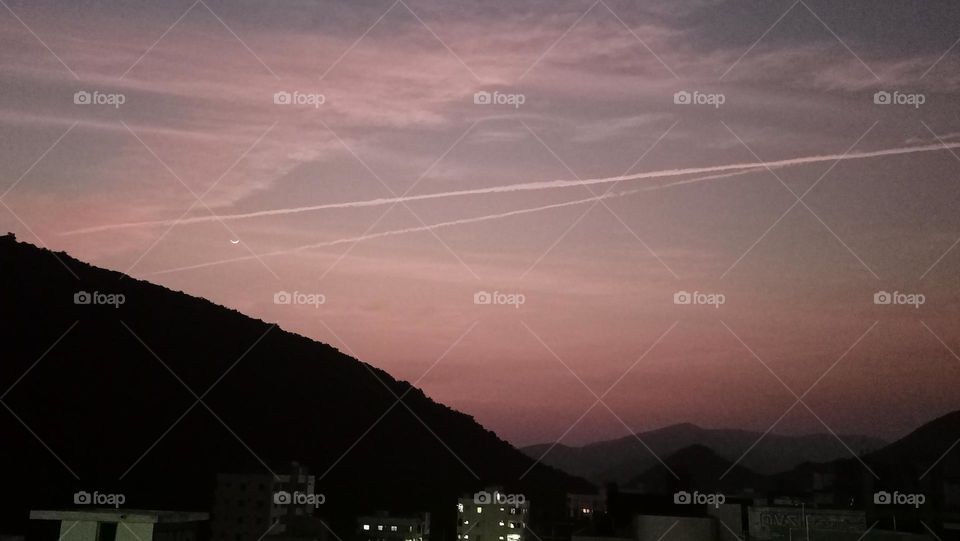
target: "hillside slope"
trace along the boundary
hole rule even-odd
[[[210,509],[214,476],[219,472],[264,472],[297,459],[319,476],[318,489],[328,497],[324,512],[334,515],[377,509],[439,510],[437,527],[442,529],[457,496],[494,482],[527,494],[544,511],[562,505],[565,490],[590,490],[589,483],[540,464],[518,482],[533,461],[464,414],[435,402],[408,383],[322,344],[199,298],[85,264],[61,253],[59,257],[80,279],[73,277],[52,253],[6,236],[0,237],[0,339],[2,345],[0,431],[0,462],[7,489],[0,510],[0,524],[21,523],[30,507],[71,505],[74,490],[125,493],[128,507]],[[77,291],[125,295],[122,306],[74,304]]]

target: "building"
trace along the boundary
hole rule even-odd
[[[598,494],[583,494],[567,493],[567,502],[568,516],[573,519],[589,519],[595,516],[606,512],[606,495],[604,491]]]
[[[56,521],[60,522],[59,535],[57,541],[193,541],[197,539],[199,526],[210,518],[208,513],[147,510],[132,510],[112,508],[69,510],[34,510],[30,512],[30,519]]]
[[[357,517],[357,539],[364,541],[428,541],[430,533],[430,512],[407,516],[396,516],[383,511],[374,515]]]
[[[268,472],[260,474],[218,474],[215,492],[211,531],[212,541],[257,541],[266,536],[290,535],[295,524],[307,523],[324,500],[323,495],[315,493],[315,477],[309,474],[308,469],[295,461],[287,466],[286,472],[277,471],[276,477]]]
[[[666,538],[669,532],[671,539],[681,539],[685,541],[717,541],[717,527],[715,521],[708,517],[670,516],[638,515],[634,519],[633,524],[634,534],[632,538],[636,541],[656,541]]]
[[[526,530],[529,519],[530,503],[523,494],[508,494],[497,488],[489,488],[470,497],[461,497],[458,502],[457,538],[461,541],[524,541],[526,537]]]
[[[745,501],[739,501],[735,498],[730,498],[731,501],[711,506],[706,506],[706,515],[712,518],[716,521],[717,528],[716,528],[719,541],[741,541],[747,537],[746,525],[748,521],[747,511],[749,507],[749,502]]]
[[[838,538],[860,535],[867,531],[866,513],[860,510],[824,509],[802,507],[752,506],[748,510],[748,530],[751,540],[764,541],[789,541],[793,539],[823,538],[834,537]]]

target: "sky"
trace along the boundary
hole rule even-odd
[[[334,346],[417,385],[435,400],[460,409],[517,446],[558,440],[573,446],[682,422],[783,433],[869,434],[891,439],[960,406],[960,296],[960,100],[960,5],[952,1],[682,0],[660,2],[364,0],[354,2],[173,0],[168,2],[3,0],[0,10],[0,229],[95,264],[205,298]]]

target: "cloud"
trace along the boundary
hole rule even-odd
[[[450,227],[495,220],[561,208],[632,195],[646,191],[659,189],[669,186],[726,178],[760,171],[763,168],[754,168],[725,174],[704,176],[663,186],[656,186],[618,192],[612,192],[581,199],[487,215],[448,221],[427,225],[397,229],[375,233],[337,239],[254,255],[233,258],[157,271],[150,274],[164,274],[196,269],[271,256],[290,254],[317,248],[334,246],[342,244],[352,244],[368,240]]]
[[[778,168],[833,161],[859,160],[906,154],[941,151],[960,147],[960,143],[946,143],[884,149],[880,150],[800,157],[766,162],[753,162],[652,171],[626,175],[578,180],[558,180],[531,182],[455,191],[393,197],[367,200],[266,210],[244,213],[194,217],[181,220],[164,220],[104,225],[68,231],[64,235],[86,234],[121,229],[154,226],[169,226],[231,220],[236,220],[303,213],[322,210],[366,207],[388,205],[424,200],[466,196],[568,188],[580,186],[665,178],[695,174],[723,172],[741,170],[754,170],[758,168]],[[706,177],[701,180],[724,177]]]

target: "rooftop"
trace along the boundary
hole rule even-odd
[[[157,510],[146,510],[103,508],[91,508],[89,509],[54,510],[31,510],[29,519],[36,520],[81,521],[143,523],[175,523],[207,521],[210,513]]]

